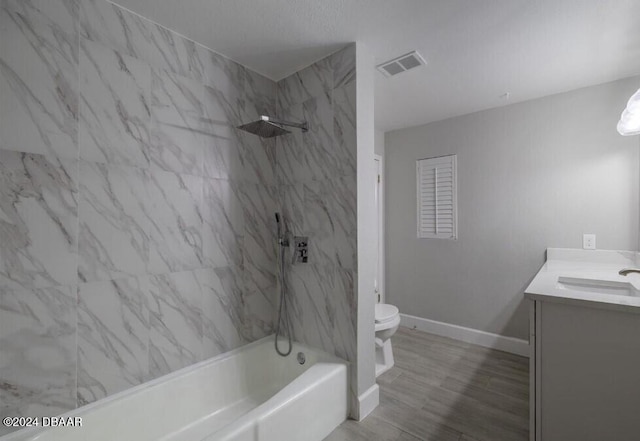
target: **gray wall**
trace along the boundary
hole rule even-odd
[[[275,111],[276,84],[180,36],[102,0],[46,0],[30,2],[11,0],[2,2],[0,25],[0,324],[0,415],[55,415],[244,344],[272,333],[276,280],[274,211],[276,207],[275,144],[233,129],[238,124]]]
[[[385,151],[385,133],[379,130],[375,130],[374,137],[374,150],[375,154],[379,155],[384,157]]]
[[[407,314],[504,335],[526,339],[528,319],[522,293],[543,262],[546,247],[582,247],[582,233],[596,233],[598,248],[634,250],[638,247],[638,221],[639,143],[637,137],[621,137],[614,128],[628,98],[640,87],[640,77],[623,80],[397,131],[386,133],[386,299]],[[416,204],[415,163],[417,159],[448,154],[458,154],[459,237],[457,241],[416,239]]]

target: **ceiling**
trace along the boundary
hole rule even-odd
[[[182,34],[274,80],[279,80],[354,41],[362,42],[372,51],[376,64],[417,49],[427,61],[427,65],[391,78],[375,73],[375,100],[376,128],[385,131],[416,125],[640,74],[640,0],[267,0],[116,0],[119,4]],[[508,91],[510,99],[500,98]]]

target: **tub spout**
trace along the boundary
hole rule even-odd
[[[628,268],[627,268],[619,271],[619,275],[626,276],[630,273],[640,273],[640,269]]]

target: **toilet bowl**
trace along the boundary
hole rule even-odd
[[[388,370],[394,365],[394,360],[390,338],[394,335],[398,328],[400,323],[400,317],[398,308],[392,305],[379,303],[375,305],[375,328],[376,372],[376,377]]]

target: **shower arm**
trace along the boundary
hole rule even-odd
[[[291,121],[278,120],[265,115],[261,115],[260,118],[262,121],[269,122],[283,126],[293,127],[301,129],[303,132],[307,132],[309,127],[307,122],[300,123],[290,122]]]

